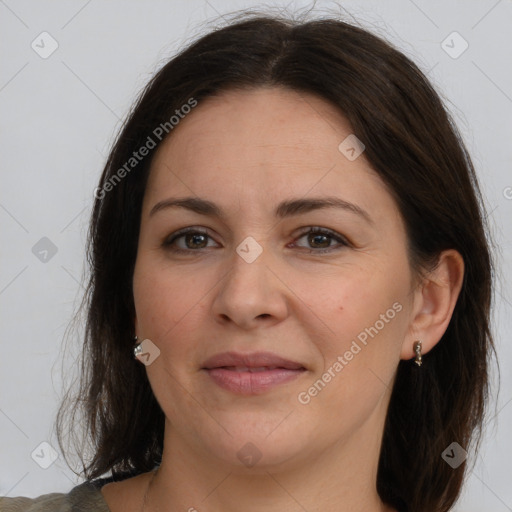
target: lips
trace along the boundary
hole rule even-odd
[[[224,389],[236,394],[249,395],[260,394],[296,378],[303,374],[307,370],[304,366],[297,362],[285,359],[272,353],[266,352],[247,354],[240,354],[232,352],[216,354],[207,360],[202,368],[217,385]]]
[[[239,366],[226,366],[222,368],[224,368],[227,370],[235,371],[240,372],[250,372],[252,373],[278,369],[280,367],[270,366],[255,367]]]
[[[233,369],[239,369],[239,371],[264,371],[260,369],[272,369],[281,368],[291,370],[298,370],[305,367],[297,362],[285,359],[275,354],[268,352],[262,352],[247,354],[241,354],[233,352],[224,352],[216,355],[208,359],[203,365],[204,369],[222,368]]]

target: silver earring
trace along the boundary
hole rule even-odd
[[[134,348],[133,349],[134,357],[137,358],[137,356],[141,354],[143,349],[142,348],[142,343],[137,343],[138,339],[138,338],[136,335],[134,338],[134,342],[136,342],[136,344]]]
[[[415,359],[415,363],[419,366],[423,365],[422,364],[422,358],[421,349],[422,343],[420,339],[413,344],[415,355],[416,353]]]

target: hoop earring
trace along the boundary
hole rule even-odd
[[[139,337],[135,336],[133,341],[136,342],[136,344],[134,348],[133,349],[134,358],[137,359],[137,356],[142,353],[142,343],[138,343],[137,344],[138,338]]]
[[[422,343],[420,339],[413,344],[415,355],[416,353],[415,360],[416,365],[421,366],[422,364],[422,358],[421,349]]]

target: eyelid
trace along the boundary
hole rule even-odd
[[[207,236],[213,240],[213,236],[210,233],[208,229],[200,227],[190,226],[176,231],[164,238],[163,245],[165,246],[169,246],[179,238],[189,233],[200,234]],[[187,250],[189,252],[193,250]]]

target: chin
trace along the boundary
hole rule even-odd
[[[215,458],[219,459],[222,463],[236,468],[235,471],[242,473],[250,472],[255,473],[276,472],[287,469],[304,456],[304,447],[311,449],[311,438],[313,434],[308,435],[303,431],[299,434],[298,429],[303,427],[297,426],[295,431],[279,426],[279,422],[268,422],[268,428],[248,428],[245,422],[226,428],[231,435],[226,433],[212,446],[208,447]]]

